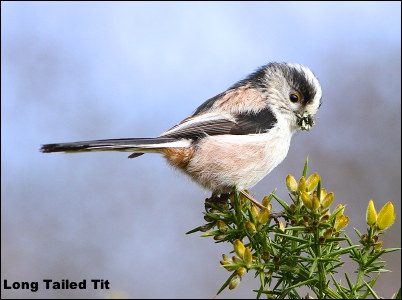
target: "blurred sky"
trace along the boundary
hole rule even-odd
[[[2,2],[1,7],[1,157],[2,233],[1,274],[3,279],[40,281],[45,278],[78,280],[100,278],[110,280],[113,292],[133,297],[212,298],[229,274],[218,267],[221,254],[230,252],[231,248],[197,236],[184,236],[185,232],[202,224],[203,202],[208,193],[171,168],[158,155],[147,155],[128,161],[126,153],[55,154],[45,155],[38,151],[40,144],[106,138],[143,137],[156,136],[186,117],[205,100],[221,92],[263,64],[273,61],[298,62],[311,68],[321,81],[324,95],[316,127],[309,133],[300,133],[295,136],[286,160],[251,191],[260,199],[277,187],[279,195],[286,200],[284,178],[289,172],[299,177],[306,156],[310,155],[311,172],[319,172],[327,189],[336,193],[335,203],[347,204],[346,213],[353,217],[348,230],[353,234],[353,226],[363,231],[366,205],[373,198],[379,210],[388,200],[396,204],[398,221],[384,236],[385,247],[400,247],[401,113],[400,66],[401,2],[54,2]],[[6,291],[2,291],[2,298],[37,297],[107,297],[109,293],[102,291]],[[389,298],[400,283],[400,253],[385,256],[392,273],[384,275],[378,282],[378,293]],[[254,297],[252,291],[259,286],[250,273],[235,291],[224,291],[220,297]]]

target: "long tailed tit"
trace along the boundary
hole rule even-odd
[[[213,195],[231,192],[235,185],[240,191],[252,187],[274,169],[287,155],[292,135],[297,129],[308,130],[314,125],[314,117],[321,104],[322,91],[317,78],[307,67],[292,63],[270,63],[261,67],[244,79],[238,82],[222,93],[206,101],[196,109],[193,114],[157,137],[153,138],[141,138],[111,139],[42,145],[41,151],[45,153],[56,152],[65,152],[69,153],[99,151],[120,151],[133,152],[128,158],[133,158],[146,153],[161,153],[171,165],[181,170],[202,186],[213,191]]]

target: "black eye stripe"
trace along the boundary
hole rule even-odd
[[[312,82],[308,78],[304,71],[288,66],[284,66],[282,69],[284,76],[286,77],[292,88],[300,93],[303,106],[310,103],[314,98],[317,92],[316,88]]]

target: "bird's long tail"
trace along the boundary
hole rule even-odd
[[[136,152],[129,156],[131,158],[136,157],[147,152],[161,152],[162,149],[168,148],[189,147],[189,141],[183,139],[179,140],[174,138],[129,138],[127,139],[110,139],[64,143],[46,144],[41,147],[40,151],[44,153],[59,152],[73,153],[99,151],[113,151]]]

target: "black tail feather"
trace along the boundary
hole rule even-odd
[[[148,144],[161,144],[177,140],[173,138],[129,138],[127,139],[109,139],[101,140],[85,141],[66,143],[44,144],[39,150],[44,153],[61,152],[80,152],[102,150],[116,150],[125,151],[123,150],[139,147],[140,145],[145,146]]]

